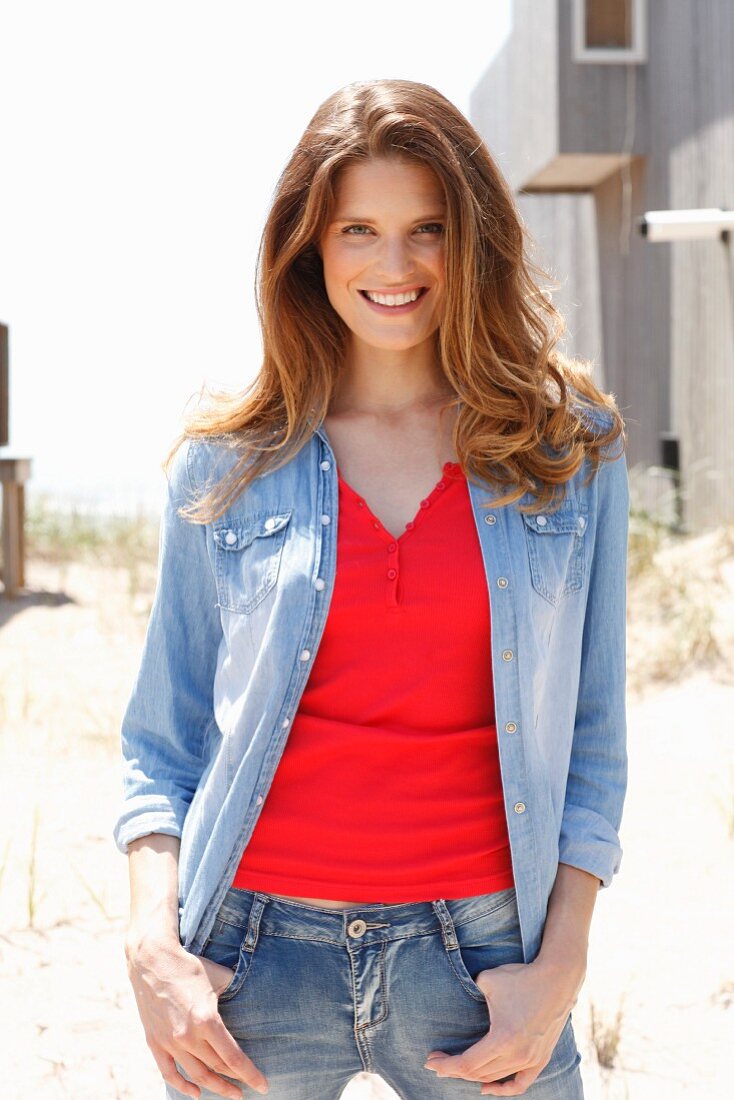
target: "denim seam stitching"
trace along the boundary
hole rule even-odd
[[[383,1009],[382,1014],[373,1020],[371,1020],[364,1024],[357,1025],[356,1031],[365,1031],[369,1028],[384,1021],[387,1017],[388,1013],[387,1006],[387,989],[385,981],[385,958],[387,941],[383,940],[380,948],[380,952],[378,961],[379,981],[379,987],[382,993],[383,1005]]]

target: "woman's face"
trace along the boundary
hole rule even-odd
[[[431,337],[440,323],[445,288],[444,247],[446,208],[441,182],[429,167],[392,158],[373,158],[346,167],[337,182],[333,215],[318,242],[327,294],[332,306],[357,339],[372,347],[387,350],[404,350],[419,345]],[[370,301],[367,293],[391,296],[379,302]]]

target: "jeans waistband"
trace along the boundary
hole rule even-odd
[[[465,898],[388,904],[383,903],[359,904],[343,909],[330,909],[282,899],[266,892],[230,886],[216,916],[227,923],[246,928],[251,917],[256,915],[259,933],[325,941],[339,945],[358,939],[364,942],[433,933],[445,927],[448,914],[456,927],[517,902],[515,887]]]

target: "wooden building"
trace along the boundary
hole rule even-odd
[[[511,33],[471,95],[470,116],[516,193],[518,208],[535,245],[530,254],[562,285],[551,292],[569,325],[562,349],[594,359],[597,384],[614,393],[629,429],[628,459],[641,503],[672,523],[679,513],[684,530],[701,531],[734,520],[734,261],[729,233],[708,239],[652,243],[641,232],[640,219],[646,211],[734,207],[734,4],[729,0],[514,0]],[[673,493],[676,479],[665,472],[679,465],[680,492]]]

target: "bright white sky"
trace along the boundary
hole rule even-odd
[[[241,389],[258,370],[261,351],[253,288],[259,237],[276,179],[309,119],[328,94],[354,80],[385,76],[418,80],[434,85],[468,115],[470,93],[509,32],[510,0],[455,0],[415,4],[269,3],[258,12],[252,0],[0,0],[0,320],[11,327],[11,453],[33,457],[29,496],[40,490],[92,500],[112,508],[157,507],[166,481],[159,466],[181,426],[184,409],[203,383]]]

